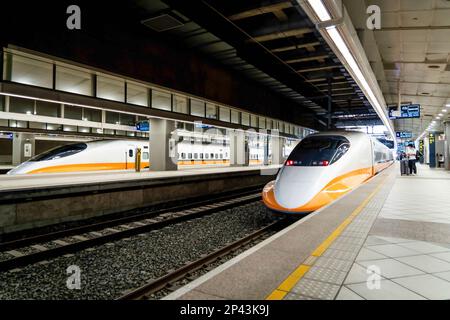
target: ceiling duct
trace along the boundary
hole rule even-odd
[[[184,25],[180,18],[176,17],[174,14],[170,13],[165,13],[154,17],[141,21],[141,23],[153,30],[157,32],[162,32],[177,28],[178,28]]]

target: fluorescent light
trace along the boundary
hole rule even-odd
[[[336,27],[326,28],[326,31],[334,42],[336,46],[340,51],[347,63],[354,73],[356,77],[360,82],[360,86],[364,89],[368,96],[370,102],[371,102],[384,124],[388,127],[392,137],[396,136],[394,131],[389,122],[383,109],[375,95],[372,89],[369,85],[361,71],[357,63]]]
[[[438,116],[441,117],[444,115],[441,113],[439,113]]]
[[[442,112],[447,112],[447,110],[446,109],[442,109]]]
[[[440,120],[440,117],[436,117],[437,120]]]
[[[312,8],[320,20],[323,21],[331,20],[331,17],[324,5],[323,6],[322,0],[308,0],[309,3]]]

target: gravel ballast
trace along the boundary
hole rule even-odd
[[[274,220],[270,212],[260,201],[219,212],[208,216],[181,223],[158,230],[81,251],[77,253],[38,263],[21,268],[8,271],[0,274],[0,299],[114,299],[122,295],[125,291],[139,287],[154,279],[166,274],[169,270],[178,268],[187,262],[196,260],[203,254],[209,253],[256,230]],[[67,289],[66,281],[70,275],[65,270],[72,265],[78,266],[81,271],[81,289]]]

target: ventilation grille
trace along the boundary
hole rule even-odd
[[[176,18],[168,14],[163,14],[145,20],[141,22],[146,26],[157,32],[161,32],[169,30],[183,26],[182,22]]]

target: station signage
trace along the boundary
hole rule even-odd
[[[396,133],[396,137],[399,138],[403,138],[408,139],[412,138],[412,132],[406,131],[397,131]]]
[[[150,125],[148,121],[141,121],[136,124],[136,130],[141,131],[148,132],[150,129]]]
[[[195,128],[196,128],[206,129],[213,128],[213,126],[201,123],[202,122],[195,122]]]
[[[396,109],[398,108],[393,106],[389,108],[389,118],[392,119],[414,118],[420,118],[420,104],[410,104],[408,105],[401,105],[400,110]]]

